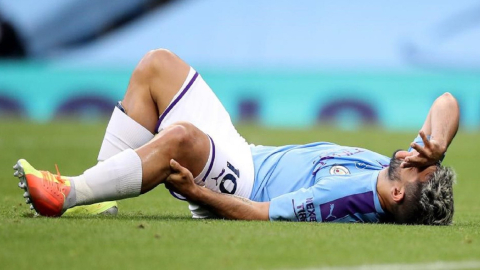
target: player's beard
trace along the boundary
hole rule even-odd
[[[396,153],[401,150],[398,150],[394,152],[390,161],[389,167],[388,170],[388,176],[390,180],[399,180],[400,178],[400,166],[402,162],[402,160],[398,159],[395,158]]]

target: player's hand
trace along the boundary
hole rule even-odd
[[[165,183],[166,188],[167,188],[186,197],[188,199],[194,191],[197,186],[196,186],[194,182],[194,178],[191,172],[186,168],[182,166],[176,161],[171,158],[170,163],[171,174],[166,178]]]
[[[400,166],[403,168],[413,167],[422,168],[430,166],[435,164],[439,162],[442,158],[447,148],[442,144],[434,139],[428,140],[424,132],[420,130],[419,134],[425,146],[423,147],[413,142],[411,143],[411,147],[415,150],[411,152],[403,151],[398,151],[394,158],[400,159],[404,159]]]

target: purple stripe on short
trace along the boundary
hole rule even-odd
[[[169,190],[170,194],[177,199],[184,201],[186,201],[186,198],[179,194],[174,192],[171,190]]]
[[[155,132],[158,132],[158,128],[159,128],[162,122],[166,116],[180,100],[185,94],[189,89],[195,81],[198,76],[198,72],[195,72],[194,76],[192,78],[187,85],[181,92],[177,97],[165,110],[159,118],[155,130]]]
[[[212,158],[209,165],[208,169],[205,175],[202,180],[204,182],[210,173],[214,163],[215,157],[215,146],[214,142],[211,137],[207,135],[209,138],[211,142],[212,148]]]
[[[354,214],[364,214],[376,212],[374,202],[374,193],[371,191],[363,193],[356,194],[340,198],[320,205],[320,209],[322,217],[322,222],[328,222],[333,221],[337,219],[342,218],[348,215],[354,217]]]
[[[211,142],[212,148],[212,158],[209,165],[208,169],[205,175],[202,180],[204,182],[210,173],[214,163],[215,157],[215,145],[212,138],[211,137],[207,135],[209,138]],[[177,199],[181,200],[186,201],[186,198],[180,194],[176,193],[171,190],[169,190],[170,194]]]

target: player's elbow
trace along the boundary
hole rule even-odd
[[[440,98],[447,101],[457,104],[457,101],[455,97],[449,92],[446,92],[442,94],[439,98]]]
[[[443,108],[451,110],[459,111],[459,105],[457,100],[451,93],[447,92],[446,92],[437,98],[436,103]]]

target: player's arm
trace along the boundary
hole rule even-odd
[[[423,167],[433,165],[442,159],[449,146],[457,132],[459,124],[459,108],[457,100],[449,93],[445,93],[437,98],[432,105],[425,121],[419,133],[419,135],[423,142],[423,146],[418,143],[414,142],[410,146],[416,151],[410,152],[402,151],[398,152],[396,157],[405,159],[401,166],[404,167]]]
[[[215,213],[220,216],[228,219],[247,220],[269,220],[269,202],[255,202],[241,197],[214,192],[208,189],[195,184],[193,176],[189,170],[183,167],[177,162],[175,160],[171,160],[170,165],[172,172],[165,181],[165,185],[170,189],[186,197],[190,201],[201,204],[206,206]]]

